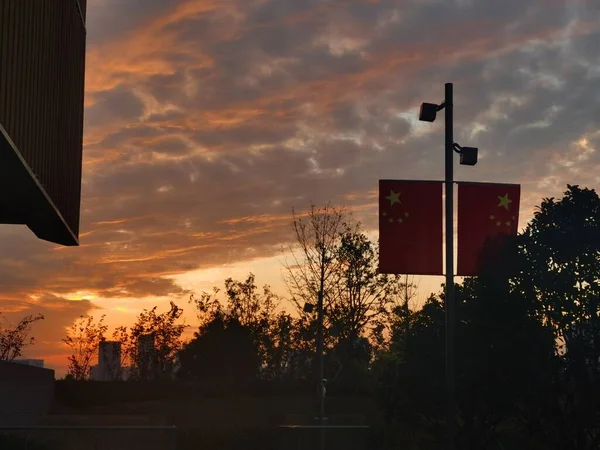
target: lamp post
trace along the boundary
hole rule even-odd
[[[456,445],[456,393],[455,344],[456,308],[454,282],[454,234],[453,230],[454,206],[453,152],[460,153],[460,164],[472,166],[476,164],[478,149],[471,147],[462,147],[454,142],[453,133],[453,83],[445,83],[445,100],[439,105],[424,102],[420,107],[419,120],[429,122],[434,122],[438,111],[444,109],[445,114],[445,232],[446,246],[445,250],[446,260],[445,306],[446,338],[446,428],[447,450],[454,450]]]
[[[320,449],[324,450],[325,446],[325,388],[326,380],[324,376],[324,302],[325,262],[327,257],[325,245],[322,245],[320,249],[320,260],[321,262],[319,288],[317,300],[317,322],[316,345],[316,362],[318,406],[319,413],[317,418],[320,428]],[[314,304],[309,303],[305,303],[303,310],[308,313],[312,313],[314,309]]]

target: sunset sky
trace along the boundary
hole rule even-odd
[[[295,0],[88,0],[85,137],[80,247],[62,248],[39,240],[25,227],[2,226],[0,244],[1,309],[13,320],[29,313],[43,313],[47,319],[33,329],[39,342],[25,353],[29,357],[41,357],[62,376],[67,354],[61,342],[66,327],[82,314],[107,315],[108,325],[130,324],[141,309],[158,305],[162,312],[172,298],[186,310],[186,322],[196,327],[187,299],[190,293],[207,290],[230,276],[241,278],[254,271],[259,285],[270,283],[278,293],[286,293],[281,280],[281,247],[291,242],[290,214],[293,207],[303,210],[312,202],[347,206],[369,231],[377,228],[377,179],[441,179],[443,175],[443,119],[431,124],[416,121],[420,102],[441,102],[444,82],[455,82],[455,141],[481,149],[477,167],[456,166],[455,179],[522,183],[521,226],[525,225],[542,197],[559,196],[569,183],[596,188],[600,179],[600,2],[596,0],[359,0],[337,1]],[[421,290],[436,289],[441,280],[422,278]]]

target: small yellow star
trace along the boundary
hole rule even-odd
[[[497,224],[495,225],[500,226],[501,224],[501,222],[499,221],[495,223]]]
[[[401,193],[400,192],[396,193],[392,190],[389,192],[391,192],[389,196],[385,197],[386,199],[390,201],[390,206],[392,206],[396,203],[400,204],[401,202],[399,198],[399,197]]]
[[[510,226],[511,224],[510,220],[509,222],[508,220],[506,223],[506,226]]]
[[[490,220],[493,220],[491,221],[495,220],[495,216],[494,215],[491,215],[489,216]]]
[[[399,223],[403,223],[403,219],[401,218],[399,218],[398,221]]]
[[[387,216],[387,212],[383,212],[382,215],[384,217],[386,217]]]
[[[391,223],[395,220],[392,218],[390,218],[389,221]]]
[[[409,213],[407,212],[404,213],[405,217],[409,218],[407,217],[409,217]]]
[[[498,196],[498,198],[500,202],[498,205],[498,207],[504,207],[507,211],[509,208],[509,204],[512,203],[512,200],[508,198],[508,193],[503,196]]]
[[[515,221],[516,219],[516,217],[514,216],[512,216],[512,220]]]

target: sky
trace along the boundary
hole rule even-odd
[[[286,293],[281,278],[282,248],[292,242],[291,210],[306,210],[311,203],[346,206],[368,231],[377,229],[377,183],[379,179],[441,179],[443,175],[443,119],[432,124],[417,122],[420,102],[441,103],[445,82],[455,83],[455,141],[480,148],[476,167],[455,166],[455,179],[522,184],[521,227],[525,226],[543,197],[560,196],[568,183],[596,188],[600,182],[600,63],[600,3],[596,0],[354,0],[340,1],[292,0],[88,0],[84,154],[80,246],[68,249],[38,240],[25,226],[0,227],[0,309],[13,321],[26,314],[44,313],[46,319],[33,328],[37,343],[24,356],[45,358],[47,366],[64,373],[68,351],[61,342],[67,326],[82,314],[105,315],[108,325],[131,324],[142,309],[157,305],[163,312],[171,299],[183,307],[191,330],[196,326],[188,296],[221,284],[229,276],[240,279],[253,271],[258,285],[269,283],[278,293]],[[436,290],[441,280],[420,279],[421,291]]]

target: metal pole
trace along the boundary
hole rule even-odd
[[[318,367],[317,374],[318,378],[317,383],[319,402],[319,417],[320,425],[324,424],[324,394],[323,390],[324,366],[324,355],[323,316],[323,293],[319,291],[318,301],[317,336],[317,347]]]
[[[326,253],[324,245],[321,249],[321,259],[320,282],[317,305],[317,346],[316,344],[318,366],[317,373],[318,378],[317,383],[317,390],[319,399],[319,424],[323,427],[325,420],[325,410],[324,385],[323,381],[324,375],[324,332],[323,327],[324,319],[323,314],[324,316],[324,286]],[[320,446],[321,450],[324,450],[324,428],[321,427],[320,436]]]
[[[445,83],[445,90],[445,197],[446,247],[446,272],[445,295],[446,343],[446,425],[447,450],[455,450],[456,425],[455,384],[455,339],[456,309],[454,291],[454,264],[453,202],[453,112],[453,83]]]
[[[173,428],[171,432],[170,446],[170,450],[177,450],[177,431],[179,431],[175,428]]]

